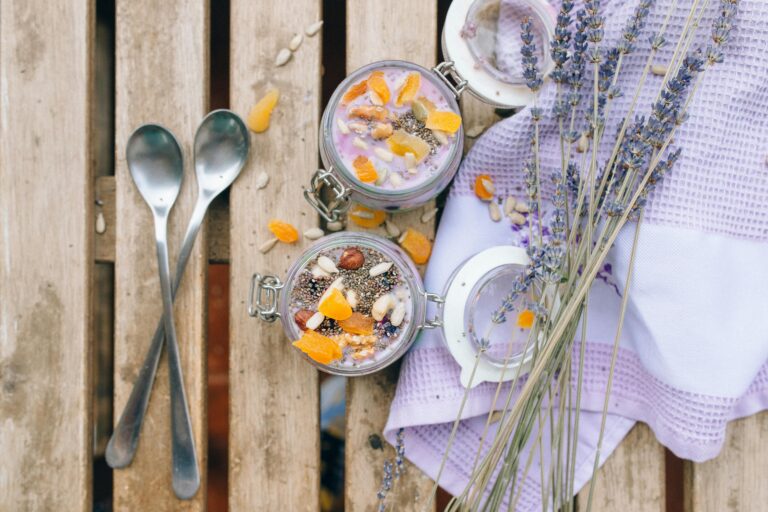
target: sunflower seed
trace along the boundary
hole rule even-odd
[[[325,318],[323,314],[319,312],[315,312],[305,323],[306,328],[311,330],[315,330],[321,325]]]
[[[292,52],[295,52],[300,46],[303,40],[303,35],[299,33],[296,33],[290,41],[288,47]]]
[[[96,233],[101,234],[102,234],[106,231],[106,227],[105,216],[104,218],[103,212],[99,212],[96,219],[96,223],[95,227]]]
[[[381,167],[378,171],[377,179],[376,179],[375,183],[378,187],[384,184],[387,178],[389,172],[387,168],[386,168]]]
[[[530,207],[527,203],[523,201],[518,201],[515,205],[514,209],[518,212],[522,213],[526,213],[530,212]]]
[[[382,148],[378,147],[374,148],[374,153],[375,153],[377,157],[386,162],[392,162],[394,157],[393,153],[390,152]]]
[[[492,196],[495,192],[495,187],[491,180],[485,178],[481,178],[481,183],[484,189]]]
[[[344,290],[344,286],[343,277],[339,277],[336,279],[330,284],[329,289],[337,289],[340,291]]]
[[[467,137],[471,138],[475,138],[482,134],[486,128],[485,125],[479,124],[477,124],[467,129],[465,133]]]
[[[380,106],[384,104],[383,100],[375,91],[371,90],[370,92],[369,90],[369,95],[371,103],[374,105]]]
[[[310,25],[305,28],[305,33],[306,35],[311,37],[315,35],[319,32],[323,25],[323,20],[320,20]]]
[[[498,223],[501,219],[501,211],[498,204],[492,200],[489,204],[489,213],[491,220]]]
[[[377,298],[373,304],[371,310],[371,316],[377,321],[381,321],[392,306],[393,300],[393,295],[387,293]]]
[[[589,147],[589,142],[586,134],[582,133],[578,140],[577,145],[577,149],[576,147],[577,152],[582,153],[586,152]]]
[[[380,275],[386,272],[393,266],[393,262],[382,262],[372,267],[369,271],[369,276],[374,277]]]
[[[321,238],[324,234],[323,230],[318,227],[313,227],[304,231],[303,236],[310,240],[315,240]]]
[[[282,48],[278,53],[275,59],[275,67],[281,67],[285,65],[290,60],[292,55],[291,51],[287,48]]]
[[[330,275],[317,265],[316,265],[312,267],[311,272],[312,276],[317,279],[317,278],[326,277],[330,277]]]
[[[354,137],[356,138],[353,141],[353,145],[358,148],[363,150],[367,150],[368,148],[368,144],[358,137]]]
[[[340,132],[345,135],[350,133],[350,130],[346,123],[341,119],[337,117],[337,125],[339,129]]]
[[[667,73],[667,66],[656,64],[651,67],[651,70],[654,75],[661,76],[665,76]]]
[[[517,212],[513,212],[513,213],[509,215],[510,220],[513,224],[520,225],[524,225],[526,222],[526,218],[521,214]]]
[[[353,290],[351,289],[346,292],[346,299],[350,306],[354,309],[357,307],[358,303],[358,298],[357,293]]]
[[[326,256],[319,256],[317,263],[320,268],[326,272],[330,274],[338,273],[339,271],[335,264],[331,259]]]
[[[278,239],[277,238],[273,238],[269,240],[260,245],[259,250],[262,254],[266,254],[268,252],[275,246],[278,241]]]
[[[385,227],[387,234],[391,237],[395,238],[400,236],[401,232],[400,228],[393,222],[388,219],[385,222]]]
[[[422,214],[420,219],[422,223],[427,223],[431,221],[436,215],[439,209],[435,207],[427,210]]]
[[[390,317],[390,321],[391,325],[396,327],[400,325],[404,319],[405,315],[405,304],[402,302],[398,302],[394,308]]]
[[[257,189],[262,189],[266,187],[269,181],[269,176],[266,172],[262,171],[257,176],[255,180],[255,185]]]
[[[341,231],[344,227],[343,223],[340,221],[333,221],[327,223],[326,226],[329,231],[338,232],[336,231]]]
[[[432,132],[435,138],[440,144],[441,145],[446,145],[450,142],[446,133],[440,130],[432,130]]]
[[[516,199],[511,196],[507,196],[509,197],[505,198],[503,206],[504,214],[508,215],[512,213],[514,210],[516,203]]]
[[[392,172],[391,171],[389,178],[389,180],[393,187],[398,188],[402,185],[402,181],[403,181],[399,174]]]

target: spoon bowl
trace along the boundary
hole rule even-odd
[[[194,147],[196,176],[200,192],[209,197],[214,197],[229,186],[236,179],[246,162],[249,150],[249,135],[246,127],[241,118],[229,110],[222,109],[210,112],[203,120],[196,133]]]
[[[183,179],[183,162],[181,149],[176,139],[168,130],[161,126],[153,124],[146,124],[135,130],[128,141],[126,151],[127,162],[132,178],[143,198],[152,209],[167,213],[175,201],[179,193]]]

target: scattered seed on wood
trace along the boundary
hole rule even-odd
[[[310,37],[312,37],[318,33],[322,27],[324,22],[322,21],[324,20],[320,20],[310,25],[305,28],[305,34]]]
[[[337,125],[338,127],[340,132],[345,135],[350,133],[350,130],[346,123],[341,119],[337,117]]]
[[[576,147],[577,152],[582,153],[586,152],[589,146],[589,142],[586,134],[582,133],[578,140],[577,145],[577,149]]]
[[[314,227],[308,229],[303,233],[304,237],[310,240],[315,240],[321,238],[324,234],[323,230],[318,227]]]
[[[383,274],[391,268],[393,264],[392,262],[382,262],[370,268],[369,273],[370,276],[373,277]]]
[[[262,189],[266,187],[269,181],[269,176],[266,172],[262,171],[257,176],[255,181],[255,185],[257,189]]]
[[[387,234],[391,237],[395,238],[400,236],[401,232],[400,228],[393,222],[388,219],[385,222],[385,227]]]
[[[522,213],[526,213],[530,212],[530,207],[527,203],[523,201],[518,201],[515,205],[514,209],[518,212]]]
[[[485,125],[480,124],[476,124],[466,130],[466,136],[470,138],[475,138],[482,134],[486,128]]]
[[[503,210],[505,215],[510,215],[514,210],[516,203],[516,199],[511,196],[507,196],[509,197],[505,198],[503,206]]]
[[[494,201],[489,202],[489,213],[491,220],[498,223],[501,219],[501,211],[498,204]]]
[[[288,47],[292,52],[295,52],[300,46],[303,40],[303,35],[299,33],[296,33],[290,41]]]
[[[262,244],[259,248],[259,250],[262,254],[266,254],[267,253],[277,244],[278,240],[277,238],[273,238],[269,240],[268,240]]]
[[[422,214],[421,218],[421,222],[423,223],[427,223],[434,219],[436,215],[438,212],[438,208],[434,207],[436,208],[431,208],[427,210]]]
[[[288,48],[282,48],[278,53],[275,59],[275,67],[281,67],[288,63],[289,60],[291,59],[292,53]]]
[[[345,227],[341,221],[331,221],[333,222],[328,222],[326,226],[329,231],[334,231],[332,232],[340,231]]]
[[[667,66],[658,64],[654,64],[656,65],[652,65],[651,70],[654,75],[659,76],[665,76],[667,73]]]
[[[513,212],[513,213],[509,215],[510,221],[514,224],[519,225],[523,225],[526,223],[526,219],[522,214],[517,212]]]
[[[104,213],[100,211],[97,216],[96,221],[95,229],[97,234],[101,234],[105,233],[106,229],[106,223],[105,218],[103,214]]]

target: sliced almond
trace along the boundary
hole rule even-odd
[[[369,273],[370,276],[373,277],[386,273],[393,266],[393,262],[382,262],[370,268]]]
[[[311,268],[311,272],[312,276],[316,279],[319,278],[323,278],[330,277],[330,274],[317,265],[315,265]]]
[[[499,205],[494,201],[489,202],[489,213],[491,220],[495,222],[499,222],[502,216],[501,211]]]
[[[373,105],[381,106],[384,104],[383,100],[374,90],[370,90],[369,92],[369,96],[370,100]]]
[[[345,135],[350,133],[350,129],[346,123],[341,119],[337,117],[337,125],[339,129],[340,132]]]
[[[516,200],[513,196],[508,196],[504,201],[503,206],[503,210],[505,215],[510,215],[514,210],[516,204]]]
[[[391,315],[389,320],[391,325],[397,327],[403,322],[405,315],[406,310],[404,302],[398,302],[394,308]]]
[[[305,323],[307,329],[314,330],[318,328],[321,325],[325,318],[323,314],[319,312],[315,312]]]
[[[281,67],[288,63],[289,60],[291,59],[292,53],[288,48],[282,48],[278,53],[275,59],[275,67]]]
[[[303,232],[304,237],[310,240],[315,240],[320,238],[325,235],[323,231],[320,227],[314,227],[306,230]]]
[[[305,28],[305,34],[310,37],[314,36],[319,32],[323,25],[323,20],[320,20],[310,25]]]
[[[339,271],[335,264],[331,259],[326,256],[319,256],[317,263],[320,268],[329,274],[334,274],[339,272]]]
[[[421,219],[420,217],[422,223],[427,223],[434,219],[435,217],[438,212],[438,208],[434,207],[435,208],[430,208],[425,211],[424,212],[421,216]]]
[[[440,130],[432,130],[432,132],[436,140],[442,145],[448,145],[449,141],[449,139],[446,133]]]
[[[268,252],[277,244],[278,240],[277,238],[273,238],[271,239],[266,241],[259,246],[259,250],[262,254],[266,254]]]
[[[392,162],[394,158],[394,154],[380,147],[376,147],[374,150],[375,155],[382,160],[386,162]]]
[[[255,185],[257,189],[262,189],[266,187],[268,183],[270,178],[268,174],[266,172],[262,171],[257,176],[255,181]]]
[[[295,52],[300,46],[303,41],[303,35],[299,33],[296,33],[290,41],[288,45],[288,48],[293,52]]]
[[[394,300],[392,294],[387,293],[377,298],[374,302],[371,309],[371,316],[377,321],[381,321],[389,310],[390,310],[393,304]]]
[[[385,183],[389,173],[389,169],[382,167],[378,169],[378,173],[377,178],[375,182],[376,185],[379,186],[383,185]]]
[[[360,138],[359,137],[355,137],[353,141],[353,145],[358,148],[362,150],[367,150],[368,148],[368,144]]]
[[[513,212],[513,213],[509,215],[510,220],[513,224],[520,225],[524,225],[526,222],[526,218],[521,214],[517,212]]]
[[[380,140],[385,139],[391,136],[393,132],[393,128],[391,124],[387,123],[377,123],[371,132],[371,136],[375,139]]]
[[[395,238],[400,236],[401,232],[400,228],[393,222],[388,219],[385,222],[385,228],[387,233],[390,237]]]

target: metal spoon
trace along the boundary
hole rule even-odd
[[[248,132],[242,120],[235,114],[227,110],[218,110],[208,114],[198,129],[195,140],[195,164],[198,187],[197,201],[186,231],[177,264],[171,293],[175,296],[198,233],[210,203],[237,178],[246,161],[249,149]],[[131,462],[136,450],[142,422],[148,404],[152,386],[162,350],[164,335],[162,319],[157,328],[145,360],[128,401],[107,447],[106,458],[109,465],[114,468],[126,467]]]

